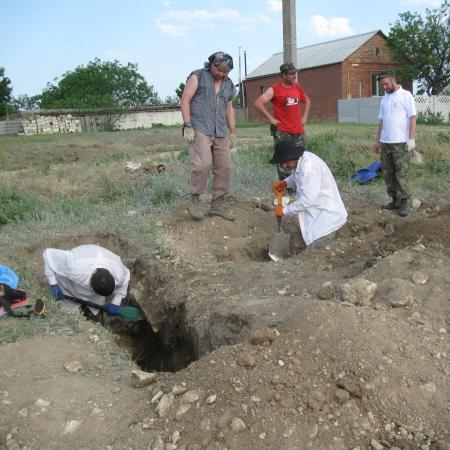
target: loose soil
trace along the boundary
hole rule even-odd
[[[158,374],[151,384],[140,388],[132,387],[131,369],[119,363],[109,340],[97,335],[88,320],[83,334],[68,336],[44,336],[0,346],[0,449],[315,449],[450,449],[449,345],[450,314],[450,204],[446,197],[431,198],[405,219],[352,197],[352,192],[345,192],[350,220],[339,232],[336,240],[326,249],[306,251],[295,220],[284,220],[284,229],[291,234],[291,258],[276,263],[267,257],[270,236],[277,228],[271,207],[254,198],[243,202],[229,197],[227,205],[237,217],[234,223],[211,217],[198,222],[191,221],[183,204],[167,219],[159,223],[165,249],[152,261],[137,256],[133,262],[129,301],[142,307],[149,321],[127,326],[111,323],[119,345],[128,350],[142,370]],[[90,239],[118,253],[130,253],[125,244],[111,236],[97,236]],[[345,286],[364,281],[375,283],[352,298],[344,297]],[[69,372],[63,365],[78,360],[80,370]],[[87,242],[88,237],[80,237],[77,242],[60,243],[62,247]],[[2,326],[15,319],[3,319]]]

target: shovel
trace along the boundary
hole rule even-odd
[[[277,217],[278,231],[272,235],[269,247],[269,255],[272,260],[276,261],[280,260],[285,259],[289,256],[290,240],[290,235],[286,234],[282,229],[281,224],[281,217]],[[277,193],[277,197],[278,205],[282,206],[282,193]]]
[[[129,306],[119,306],[119,317],[125,321],[131,322],[136,321],[144,320],[145,318],[142,313],[140,309],[135,307]],[[66,299],[82,305],[88,306],[105,312],[105,305],[100,305],[90,301],[77,298],[68,295],[64,295],[64,299]]]

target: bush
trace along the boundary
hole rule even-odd
[[[428,110],[424,113],[419,111],[417,118],[417,124],[434,125],[440,125],[444,123],[444,118],[441,112],[433,113]]]

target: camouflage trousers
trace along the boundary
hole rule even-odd
[[[305,147],[306,145],[306,137],[304,133],[300,134],[294,134],[283,131],[279,131],[273,126],[271,126],[271,133],[274,139],[274,143],[282,141],[289,141],[293,142],[296,146],[300,146]],[[277,173],[280,181],[286,178],[292,173],[290,171],[281,167],[277,163]]]
[[[400,200],[410,198],[410,193],[406,178],[410,163],[411,157],[411,153],[407,148],[406,143],[397,143],[393,144],[381,143],[381,151],[380,156],[382,167],[382,175],[387,187],[387,192],[390,197]]]

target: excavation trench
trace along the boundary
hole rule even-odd
[[[150,372],[154,371],[175,372],[186,367],[197,358],[194,350],[194,346],[191,337],[185,328],[183,311],[179,310],[168,314],[159,330],[155,332],[149,322],[144,320],[135,323],[122,332],[117,341],[119,345],[127,350],[130,354],[132,358],[141,369]]]
[[[221,345],[239,342],[248,337],[248,322],[245,318],[233,313],[212,311],[205,312],[199,316],[189,316],[186,310],[185,288],[179,280],[179,274],[155,262],[137,259],[132,270],[133,280],[130,296],[125,302],[142,308],[146,319],[127,324],[114,330],[118,335],[117,343],[129,352],[133,360],[145,371],[160,371],[177,372]]]

